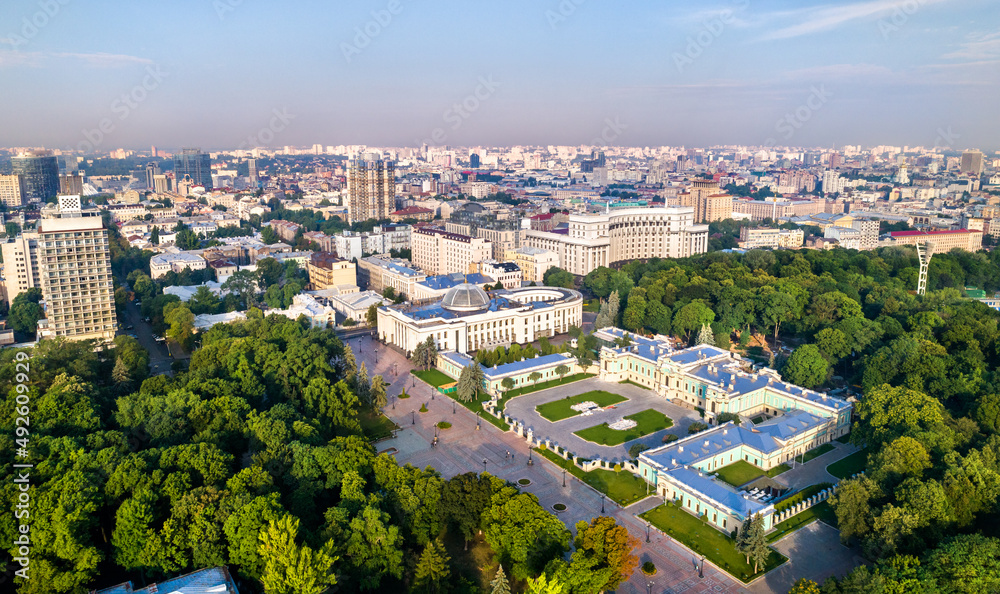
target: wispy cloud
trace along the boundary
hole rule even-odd
[[[960,49],[945,54],[941,57],[945,59],[977,61],[990,60],[1000,58],[1000,31],[986,33],[980,32],[972,33],[967,36],[968,40],[960,44]]]
[[[873,0],[871,1],[840,5],[828,5],[771,13],[769,21],[794,20],[794,24],[778,28],[765,34],[761,39],[766,40],[786,39],[831,30],[854,21],[882,16],[904,8],[904,0]],[[918,5],[925,6],[949,1],[947,0],[917,0]]]
[[[43,67],[59,61],[76,61],[95,68],[113,68],[131,65],[150,65],[154,62],[149,59],[128,55],[97,52],[24,52],[0,49],[0,67]]]

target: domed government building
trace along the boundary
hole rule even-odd
[[[462,283],[449,290],[439,302],[423,305],[402,304],[381,307],[378,311],[378,332],[382,340],[401,349],[409,355],[418,344],[430,337],[434,339],[439,350],[463,353],[515,343],[530,343],[542,337],[551,337],[568,331],[569,326],[582,326],[582,295],[576,290],[552,287],[527,287],[487,292],[474,284]]]

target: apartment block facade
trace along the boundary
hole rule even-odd
[[[350,223],[374,219],[388,219],[391,213],[395,211],[395,165],[393,161],[378,159],[373,160],[355,159],[349,162],[347,179],[348,191],[348,217]]]
[[[39,325],[39,336],[44,337],[62,336],[71,339],[114,339],[117,324],[114,300],[108,235],[96,210],[82,210],[79,196],[59,196],[58,206],[46,209],[40,222],[37,244],[37,260],[47,319]]]
[[[429,276],[457,273],[464,274],[474,272],[476,263],[492,258],[492,244],[485,239],[452,233],[436,228],[416,228],[411,235],[411,251],[413,264]]]

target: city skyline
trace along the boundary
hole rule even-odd
[[[170,13],[100,2],[86,8],[68,0],[8,3],[0,12],[9,29],[0,29],[0,71],[11,88],[1,120],[7,145],[106,152],[118,148],[178,147],[237,148],[351,144],[410,147],[424,144],[462,146],[569,145],[667,146],[756,145],[796,146],[895,145],[996,150],[1000,123],[987,117],[1000,82],[995,74],[1000,60],[999,17],[987,1],[930,0],[853,2],[848,4],[715,2],[696,7],[644,3],[612,7],[582,0],[469,7],[451,1],[418,7],[401,0],[338,7],[312,2],[288,6],[261,6],[234,0],[173,2]]]

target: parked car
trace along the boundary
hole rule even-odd
[[[132,325],[128,325],[127,327],[126,325],[126,330],[133,330],[134,328],[134,326]]]

